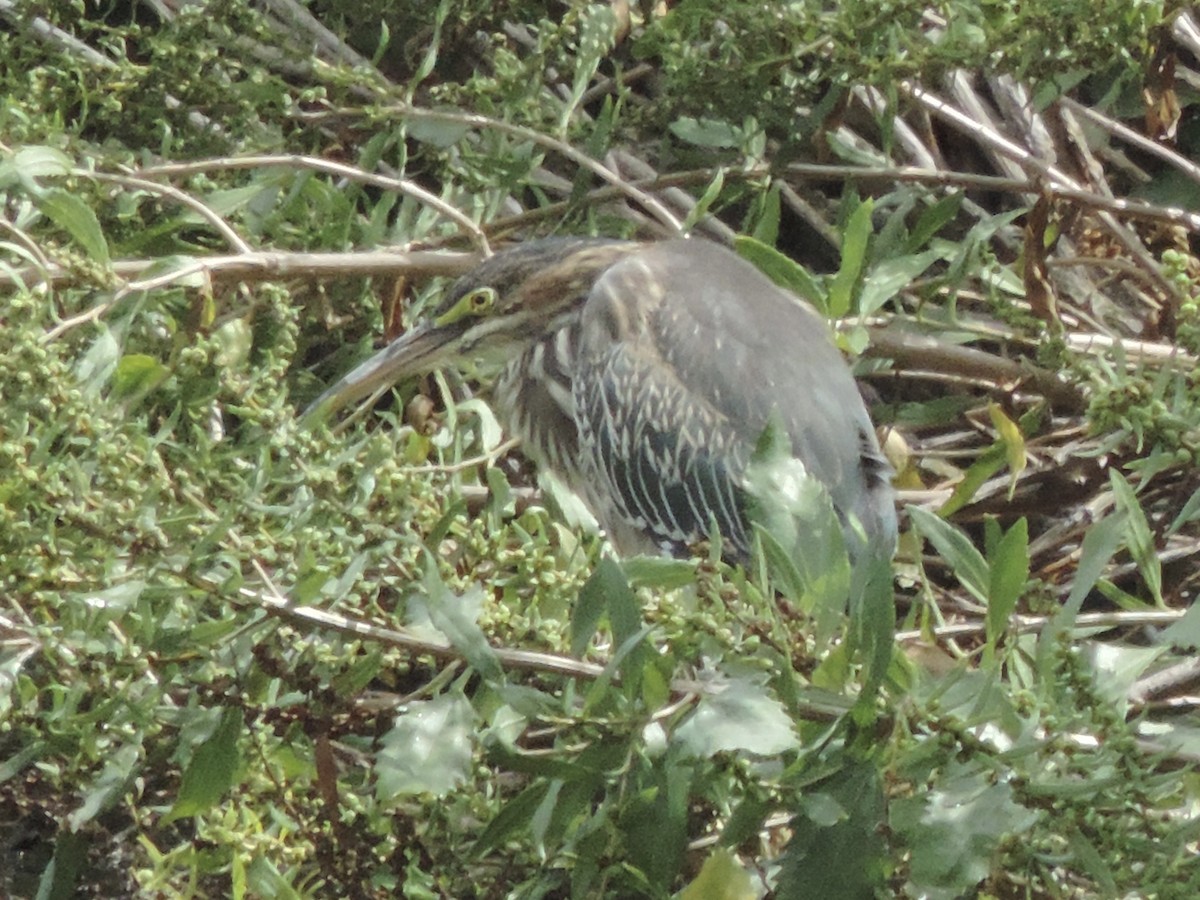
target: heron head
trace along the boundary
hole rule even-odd
[[[585,238],[552,238],[523,243],[495,254],[453,284],[431,316],[349,372],[308,407],[302,418],[320,421],[391,383],[469,361],[483,364],[506,362],[539,339],[565,326],[579,311],[599,273],[639,245],[630,242]]]

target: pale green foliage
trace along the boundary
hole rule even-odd
[[[1190,613],[1149,650],[1118,643],[1085,654],[1079,616],[1102,597],[1134,610],[1173,599],[1156,543],[1195,525],[1200,491],[1184,493],[1170,519],[1150,506],[1156,478],[1195,461],[1195,373],[1129,368],[1120,356],[1074,376],[1090,384],[1091,426],[1108,434],[1105,452],[1145,455],[1103,482],[1115,502],[1081,533],[1069,585],[1042,575],[1033,518],[966,526],[947,519],[1006,466],[1013,472],[1051,428],[1036,414],[992,416],[1000,435],[973,459],[943,513],[909,511],[901,627],[933,630],[935,591],[979,612],[979,635],[951,667],[924,669],[895,650],[892,580],[855,574],[827,497],[767,445],[760,461],[761,552],[742,570],[717,558],[614,560],[546,509],[516,502],[532,479],[519,466],[462,464],[497,448],[498,426],[486,403],[441,380],[445,406],[427,430],[402,424],[412,384],[336,434],[299,427],[296,411],[398,326],[380,307],[396,285],[355,275],[233,281],[196,268],[193,257],[238,253],[205,209],[256,250],[345,251],[454,239],[457,226],[424,201],[295,163],[304,154],[409,179],[482,222],[504,221],[519,232],[637,233],[637,226],[560,154],[513,131],[404,115],[397,104],[449,105],[536,128],[600,159],[612,148],[650,148],[661,173],[694,164],[692,225],[716,214],[742,232],[739,251],[825,312],[852,317],[839,339],[854,354],[871,340],[866,317],[895,312],[962,344],[976,336],[954,331],[956,292],[970,290],[1050,353],[1062,352],[1015,303],[1021,275],[989,242],[1022,211],[978,212],[963,193],[896,184],[866,196],[852,184],[825,197],[842,257],[825,267],[777,249],[797,227],[780,184],[753,167],[795,156],[855,84],[891,85],[986,57],[992,70],[1030,78],[1044,98],[1087,74],[1118,97],[1139,86],[1158,4],[721,3],[635,4],[627,38],[608,4],[466,3],[307,4],[360,63],[312,61],[328,43],[246,1],[218,0],[159,21],[154,5],[40,4],[44,24],[84,45],[30,40],[24,10],[0,34],[4,294],[0,322],[0,893],[18,896],[543,897],[807,897],[1033,895],[1198,892],[1193,850],[1197,785],[1143,750],[1148,736],[1198,752],[1200,731],[1190,718],[1126,721],[1123,690],[1175,646],[1194,649],[1200,634]],[[916,430],[958,415],[971,397],[915,396],[884,410]],[[169,183],[206,209],[122,177],[132,167],[190,160],[211,164]],[[309,607],[426,641],[424,653],[365,630],[319,624]],[[568,654],[597,666],[570,674],[514,651]],[[654,74],[645,97],[621,79],[644,61]],[[1011,615],[1050,610],[1036,634],[1015,631]],[[228,160],[259,152],[282,156],[249,170]],[[440,295],[437,282],[421,287],[416,306]],[[1113,573],[1128,558],[1135,583]],[[112,266],[144,260],[136,276]],[[767,829],[782,812],[790,831]]]

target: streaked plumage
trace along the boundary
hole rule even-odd
[[[620,550],[673,549],[707,535],[712,521],[737,556],[749,549],[742,478],[756,443],[773,414],[790,438],[794,455],[826,486],[840,517],[856,516],[872,545],[893,547],[897,526],[888,471],[860,394],[820,315],[726,248],[694,239],[649,244],[593,239],[554,239],[529,242],[496,254],[454,285],[430,324],[416,328],[347,375],[313,404],[311,414],[323,416],[364,396],[382,384],[479,356],[507,362],[494,388],[496,413],[535,461],[561,475],[587,501]]]

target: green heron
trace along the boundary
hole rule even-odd
[[[504,367],[494,386],[494,409],[534,462],[556,473],[585,500],[619,551],[677,550],[717,529],[734,557],[747,555],[751,542],[745,476],[760,435],[772,420],[785,432],[795,458],[826,487],[855,556],[863,544],[892,553],[897,528],[890,474],[859,391],[821,316],[727,248],[693,238],[654,243],[584,238],[534,240],[496,253],[454,284],[430,322],[418,326],[354,369],[316,400],[305,415],[319,420],[399,379],[472,360],[500,362]]]

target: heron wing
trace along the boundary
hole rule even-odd
[[[610,267],[596,283],[584,309],[581,356],[574,389],[585,453],[628,506],[627,515],[663,532],[692,529],[689,534],[706,533],[712,514],[725,535],[745,533],[740,511],[724,512],[731,505],[738,506],[737,488],[754,446],[774,414],[786,429],[794,454],[828,489],[839,512],[854,512],[870,530],[878,525],[880,503],[874,488],[886,489],[886,472],[865,406],[822,317],[729,250],[702,240],[656,243]],[[665,512],[682,492],[697,501],[686,508],[707,515],[683,522]],[[667,473],[665,483],[647,483],[661,472]]]

